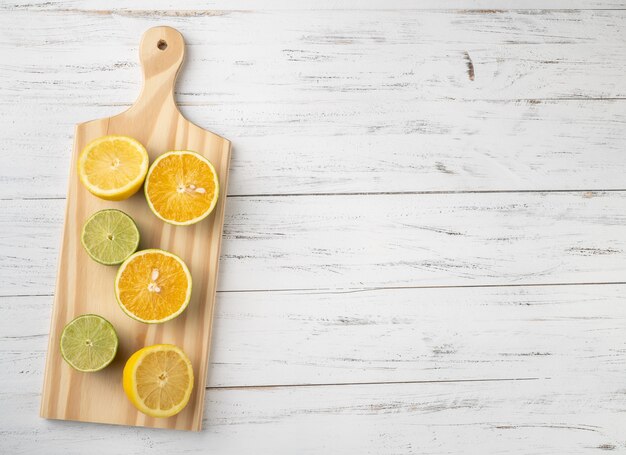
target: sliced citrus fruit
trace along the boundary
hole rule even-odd
[[[187,225],[195,223],[207,217],[215,207],[219,194],[219,181],[217,173],[211,162],[198,153],[187,151],[172,151],[159,156],[150,167],[146,178],[145,191],[147,201],[150,208],[155,215],[166,222],[177,225]]]
[[[150,323],[160,323],[173,319],[185,310],[190,300],[192,285],[191,275],[185,263],[176,255],[159,249],[150,249],[137,252],[130,256],[120,267],[115,280],[115,293],[122,310],[131,317],[141,322]]]
[[[140,238],[139,231],[135,223],[130,216],[119,210],[113,209],[106,209],[97,212],[90,217],[83,226],[81,237],[81,242],[89,256],[97,262],[106,265],[120,264],[128,257],[137,250]]]
[[[78,371],[89,372],[99,371],[109,365],[115,357],[119,344],[117,335],[113,327],[106,319],[94,314],[86,314],[76,318],[66,325],[61,335],[60,348],[62,356],[69,365]]]
[[[140,411],[152,417],[170,417],[180,412],[187,404],[193,389],[194,377],[191,362],[184,352],[175,345],[161,344],[142,348],[129,358],[123,370],[123,387],[131,403]]]
[[[147,152],[143,145],[133,138],[116,135],[107,135],[94,140],[85,147],[80,154],[78,161],[78,173],[81,181],[92,194],[103,199],[116,201],[125,199],[131,196],[139,190],[145,178],[148,168],[149,160]]]

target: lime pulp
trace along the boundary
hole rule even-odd
[[[115,265],[120,264],[138,249],[140,237],[139,231],[133,219],[122,211],[114,209],[106,209],[97,212],[88,219],[82,229],[81,242],[89,256],[95,261],[105,265]]]
[[[115,357],[119,343],[117,335],[111,323],[100,316],[92,314],[86,314],[76,318],[66,325],[61,335],[60,344],[61,353],[65,361],[76,370],[84,372],[92,372],[101,370],[111,363]]]

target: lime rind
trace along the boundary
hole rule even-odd
[[[66,325],[61,335],[59,344],[62,357],[72,368],[82,372],[94,372],[102,370],[114,360],[119,346],[119,339],[112,324],[100,316],[92,314],[86,314],[76,318]]]
[[[118,209],[106,209],[94,213],[84,224],[81,235],[81,243],[89,256],[95,261],[104,265],[119,265],[139,248],[140,234],[136,224],[130,216]]]

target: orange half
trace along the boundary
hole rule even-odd
[[[150,167],[147,176],[144,190],[149,207],[156,216],[166,222],[177,225],[188,225],[193,224],[207,217],[214,210],[219,194],[219,181],[217,173],[210,161],[200,154],[190,151],[170,151],[158,157]]]
[[[182,313],[189,304],[192,287],[191,273],[185,264],[177,255],[158,249],[150,249],[136,252],[123,262],[117,274],[115,282],[115,292],[118,302],[125,313],[132,318],[145,323],[161,323],[172,319]]]

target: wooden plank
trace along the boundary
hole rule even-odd
[[[626,222],[625,218],[626,192],[558,192],[554,193],[433,194],[263,197],[231,197],[227,206],[218,290],[356,289],[380,287],[450,286],[598,282],[622,282],[626,259]],[[0,288],[3,295],[52,293],[63,200],[0,200],[0,240],[2,247]]]
[[[622,101],[475,102],[455,101],[420,101],[394,104],[334,103],[305,106],[291,103],[205,106],[185,106],[182,111],[193,121],[235,139],[229,186],[230,195],[279,194],[520,190],[589,190],[625,188],[626,162],[623,158],[623,145],[626,141],[626,112]],[[3,188],[2,198],[65,197],[73,124],[88,118],[98,118],[118,112],[123,106],[63,106],[22,104],[0,112],[0,127],[5,133],[0,148],[0,178]],[[31,134],[36,124],[37,134]]]
[[[202,42],[202,35],[195,30],[193,48],[188,62],[191,69],[181,79],[177,90],[180,103],[248,103],[309,102],[438,100],[461,99],[467,100],[625,98],[626,90],[620,82],[620,70],[625,64],[623,37],[614,35],[594,40],[584,35],[570,38],[572,42],[544,44],[523,42],[518,35],[538,32],[519,30],[505,42],[502,38],[503,31],[496,30],[488,34],[488,42],[459,42],[439,36],[425,37],[420,36],[398,37],[393,34],[393,24],[382,29],[377,38],[354,37],[352,42],[336,45],[320,36],[311,36],[313,28],[286,37],[272,37],[270,42]],[[85,41],[74,41],[79,30],[73,30],[48,47],[50,51],[42,56],[39,49],[45,42],[31,38],[31,42],[3,44],[3,53],[19,54],[19,59],[6,61],[2,66],[2,103],[9,104],[25,97],[52,104],[130,103],[138,91],[136,52],[125,43],[130,37],[122,36],[105,44],[90,35]],[[618,27],[618,20],[592,17],[575,20],[590,20],[597,27]],[[455,23],[447,27],[450,34],[464,33]],[[419,29],[422,25],[405,22],[396,26]],[[96,54],[84,56],[90,44],[99,50]],[[39,26],[42,31],[56,23],[51,21]],[[240,21],[241,34],[248,25],[248,21]],[[552,21],[545,21],[536,27],[549,27]],[[334,34],[348,33],[337,28]],[[108,99],[102,91],[110,93]]]
[[[213,387],[465,380],[574,377],[600,370],[604,376],[623,377],[626,343],[621,333],[626,320],[624,285],[562,286],[430,289],[391,289],[355,292],[219,292],[216,308],[213,345],[207,385]],[[0,360],[4,374],[2,381],[5,390],[36,390],[40,387],[48,331],[51,297],[0,297],[0,308],[4,316],[0,322]]]
[[[132,14],[92,14],[80,11],[34,13],[20,10],[0,15],[0,25],[4,32],[0,53],[6,56],[0,72],[1,102],[12,105],[31,95],[36,101],[62,104],[131,103],[140,83],[136,57],[137,32],[163,19],[183,30],[191,47],[188,69],[179,84],[179,101],[209,104],[299,102],[309,107],[312,103],[347,101],[388,102],[422,99],[542,99],[626,97],[621,73],[626,61],[626,34],[622,26],[626,11],[505,11],[482,15],[469,11],[380,11],[373,16],[369,11],[277,11],[270,13],[246,11],[223,12],[195,17],[160,15],[151,10]],[[22,25],[27,20],[29,25],[27,32]]]
[[[597,372],[588,372],[577,377],[522,381],[315,387],[208,390],[206,401],[205,432],[194,434],[151,431],[109,426],[87,426],[74,423],[33,421],[38,396],[25,391],[18,392],[8,400],[2,395],[4,412],[0,414],[2,445],[9,454],[25,450],[74,454],[149,453],[157,447],[173,452],[200,454],[208,450],[233,454],[262,453],[291,454],[347,453],[442,454],[471,452],[495,454],[583,454],[614,450],[621,451],[626,447],[623,436],[624,376],[607,376]]]
[[[174,433],[149,433],[150,445],[168,445],[194,453],[218,446],[245,453],[250,447],[236,443],[240,440],[264,441],[260,451],[288,451],[295,447],[289,441],[269,435],[287,430],[300,434],[300,428],[316,429],[317,438],[296,441],[302,451],[345,450],[365,451],[361,444],[370,444],[374,452],[392,447],[399,454],[416,437],[422,452],[444,453],[466,444],[493,453],[511,453],[514,441],[525,440],[523,453],[554,453],[556,446],[570,453],[622,447],[620,410],[623,399],[623,347],[619,335],[624,315],[622,286],[576,286],[552,288],[445,290],[411,290],[421,295],[398,307],[393,297],[383,302],[368,298],[372,293],[314,295],[317,301],[300,301],[302,294],[274,294],[265,299],[263,293],[221,294],[216,329],[215,361],[221,350],[232,359],[248,333],[256,336],[275,317],[281,332],[268,340],[274,350],[295,340],[293,355],[312,338],[298,342],[296,337],[316,334],[340,350],[358,344],[361,338],[345,329],[367,329],[367,324],[346,325],[343,318],[367,318],[382,329],[397,309],[414,319],[414,328],[429,327],[437,337],[458,336],[446,327],[464,327],[483,331],[467,338],[471,342],[458,352],[471,353],[490,348],[507,350],[515,338],[522,349],[535,349],[534,342],[542,342],[541,334],[551,333],[544,340],[554,356],[520,355],[518,360],[534,372],[535,367],[550,375],[537,380],[475,383],[382,385],[330,387],[294,387],[208,390],[205,431],[195,438],[181,437]],[[28,299],[1,299],[3,313],[2,332],[9,335],[2,340],[4,366],[0,371],[6,392],[0,397],[5,412],[1,414],[4,446],[10,449],[29,440],[31,445],[45,444],[49,449],[63,445],[68,453],[79,453],[88,441],[113,439],[134,452],[146,446],[145,432],[138,433],[127,428],[32,422],[38,399],[37,389],[41,374],[42,358],[31,359],[46,340],[18,329],[17,324],[32,313],[36,322],[44,302],[34,304],[32,309]],[[397,348],[392,336],[362,334],[373,353]],[[253,371],[278,369],[277,376],[289,370],[289,361],[282,370],[277,362],[250,369],[232,364],[228,367],[242,379]],[[483,362],[475,368],[498,366],[507,372],[516,363],[505,358],[502,362]],[[404,339],[405,349],[418,352],[417,335]],[[306,348],[298,359],[291,359],[293,369],[309,360]],[[473,324],[482,317],[490,318],[491,329]],[[430,298],[433,291],[438,298],[452,291],[438,305]],[[450,349],[441,349],[440,357],[454,356]],[[346,446],[327,445],[329,441],[341,441]],[[330,334],[335,321],[339,338]],[[39,325],[45,330],[45,318],[39,316]],[[393,331],[402,330],[402,324],[393,324]],[[387,435],[369,440],[365,435]],[[400,369],[403,362],[388,362]],[[466,327],[457,323],[465,315]],[[247,342],[241,353],[247,350],[253,349]],[[27,301],[26,314],[19,310]],[[471,301],[472,309],[462,307]],[[117,448],[108,444],[109,453]],[[504,291],[498,298],[492,293]],[[12,368],[22,368],[18,375]],[[439,318],[452,318],[446,323]],[[340,439],[335,430],[345,435]]]
[[[527,0],[521,1],[512,0],[422,0],[418,3],[411,0],[362,0],[357,3],[347,0],[320,0],[312,1],[266,0],[261,4],[252,0],[214,0],[204,1],[200,4],[194,0],[154,0],[151,4],[153,10],[164,10],[173,15],[191,17],[217,10],[249,9],[262,11],[285,10],[318,10],[322,9],[339,10],[385,10],[390,9],[435,10],[458,9],[472,11],[482,14],[494,14],[499,9],[513,9],[517,10],[532,9],[542,10],[549,9],[619,9],[626,8],[626,2],[619,0]],[[31,11],[82,10],[105,12],[112,11],[142,11],[142,5],[135,6],[131,3],[119,1],[91,0],[14,0],[4,5],[4,9],[23,9]]]
[[[176,107],[173,95],[175,80],[184,58],[185,46],[182,35],[171,27],[152,27],[142,35],[140,56],[144,72],[144,85],[141,96],[131,108],[118,115],[77,125],[68,192],[66,214],[58,266],[49,268],[57,273],[55,296],[41,405],[41,416],[47,418],[200,431],[201,426],[213,311],[225,205],[230,155],[230,141],[197,126],[185,119]],[[113,203],[93,196],[78,180],[77,161],[81,150],[94,139],[111,134],[131,136],[145,145],[151,161],[167,150],[192,150],[204,156],[214,164],[222,191],[214,210],[205,221],[191,226],[173,226],[158,219],[150,210],[142,192],[122,201]],[[188,308],[175,320],[166,324],[144,324],[128,317],[115,304],[114,284],[117,267],[107,267],[93,261],[83,250],[80,239],[83,224],[96,211],[113,207],[118,208],[133,217],[141,232],[142,248],[160,248],[181,257],[190,269],[194,288]],[[163,343],[175,344],[185,352],[193,365],[195,386],[187,405],[180,413],[167,419],[155,419],[140,412],[129,401],[121,389],[121,377],[125,362],[117,361],[101,372],[89,375],[75,371],[65,362],[58,347],[58,340],[65,326],[76,317],[88,313],[101,315],[113,324],[120,339],[120,357],[127,357],[144,346]],[[165,41],[165,49],[157,45]]]
[[[209,384],[247,382],[262,382],[263,375],[291,379],[298,370],[308,382],[340,378],[344,367],[349,379],[383,378],[388,366],[399,375],[402,370],[427,375],[438,370],[457,374],[467,366],[489,374],[492,367],[508,374],[528,367],[528,377],[539,372],[539,379],[522,381],[376,385],[329,387],[285,387],[208,390],[206,401],[205,431],[193,437],[169,432],[141,432],[128,428],[37,421],[32,418],[38,406],[49,298],[0,298],[3,315],[0,378],[5,386],[0,401],[5,412],[0,413],[2,447],[14,454],[28,442],[30,450],[63,448],[64,453],[83,453],[89,445],[94,453],[147,450],[148,446],[170,447],[192,453],[223,449],[233,453],[249,453],[249,441],[254,441],[255,450],[280,453],[334,451],[413,453],[416,446],[424,453],[448,453],[469,446],[484,453],[516,453],[520,439],[525,441],[519,453],[580,453],[623,448],[620,411],[623,407],[623,341],[619,335],[624,319],[623,286],[563,286],[549,287],[445,290],[400,290],[342,294],[306,293],[221,293],[217,309],[214,363],[222,356],[229,360],[226,365],[213,364]],[[403,361],[420,354],[421,342],[444,343],[451,339],[453,348],[443,345],[431,355],[440,359],[438,363],[423,358],[412,367]],[[365,360],[374,377],[354,366],[354,361],[338,359],[343,354]],[[269,344],[266,353],[285,354],[279,357],[262,357],[262,346],[251,346],[251,336]],[[487,361],[479,353],[486,352],[512,354]],[[333,364],[326,364],[328,350],[338,353]],[[295,439],[277,437],[284,433],[298,435]],[[351,349],[363,342],[368,349]],[[532,355],[532,350],[550,355]],[[432,340],[422,338],[430,333]],[[101,440],[108,444],[92,444]]]

